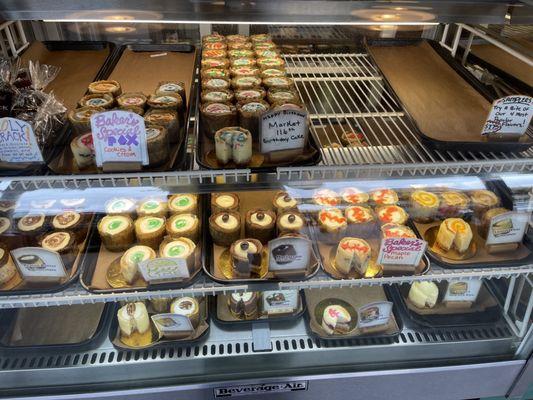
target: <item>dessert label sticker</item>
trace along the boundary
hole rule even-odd
[[[508,212],[496,216],[491,219],[486,242],[487,245],[511,243],[518,243],[522,241],[529,218],[529,214],[517,212]]]
[[[368,328],[388,324],[391,315],[393,304],[392,302],[375,302],[364,305],[357,310],[357,314],[358,318],[357,325],[358,328]]]
[[[44,162],[41,151],[37,143],[32,127],[28,122],[13,118],[8,117],[0,118],[0,160],[6,162],[12,163],[27,162]]]
[[[23,247],[11,251],[11,256],[24,280],[32,282],[51,281],[58,281],[67,277],[67,273],[60,255],[56,252],[51,251],[38,247]]]
[[[415,238],[384,238],[381,242],[377,263],[383,265],[409,265],[416,266],[419,264],[422,257],[427,246],[427,242],[423,240]]]
[[[528,127],[533,116],[533,98],[529,96],[519,95],[517,96],[509,96],[498,99],[494,101],[491,110],[481,133],[482,136],[488,135],[507,136],[520,136],[524,134]]]
[[[261,116],[260,127],[260,141],[261,153],[268,153],[281,150],[285,150],[303,148],[306,144],[308,133],[308,113],[302,110],[297,110],[287,109],[285,110],[270,111]]]
[[[149,163],[147,147],[145,125],[143,117],[131,112],[119,110],[113,110],[95,114],[91,116],[91,126],[97,166],[101,167],[105,163],[121,163],[125,162],[138,163],[145,165]]]
[[[155,283],[164,281],[181,280],[186,279],[190,277],[190,273],[185,259],[173,258],[158,258],[154,259],[143,261],[138,264],[139,270],[144,280],[150,283]]]
[[[268,314],[289,314],[294,312],[298,307],[298,291],[294,290],[280,290],[276,291],[264,291],[262,296],[263,310]]]
[[[156,314],[151,316],[152,321],[156,327],[158,331],[162,336],[169,335],[177,333],[190,332],[192,333],[194,329],[188,317],[181,315],[169,313],[165,313],[163,314]]]
[[[467,281],[457,281],[449,282],[443,301],[445,302],[454,301],[469,301],[474,302],[477,298],[482,284],[482,280],[469,280]]]
[[[280,238],[274,239],[268,243],[269,263],[269,271],[278,271],[305,270],[309,265],[311,258],[311,243],[308,239],[293,237],[284,237]]]

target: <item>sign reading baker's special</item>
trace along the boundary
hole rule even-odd
[[[157,258],[155,259],[147,260],[143,261],[138,264],[139,270],[144,280],[151,283],[155,283],[167,281],[187,279],[191,276],[185,259],[173,258]]]
[[[60,280],[67,277],[67,273],[60,255],[56,252],[47,250],[39,247],[22,247],[11,251],[11,255],[20,273],[25,280],[30,282],[53,281]]]
[[[498,99],[494,101],[489,115],[481,133],[482,136],[488,135],[490,136],[515,137],[523,135],[526,131],[530,123],[533,116],[533,98],[529,96],[519,95],[514,96],[509,96]]]
[[[32,127],[28,122],[13,118],[8,117],[0,118],[0,160],[6,162],[14,163],[25,162],[43,162],[42,154],[35,137]]]
[[[495,216],[491,219],[487,236],[486,244],[489,245],[513,243],[518,243],[522,242],[529,219],[529,213],[514,212],[503,213]]]
[[[95,151],[95,155],[97,166],[101,167],[104,163],[120,163],[124,162],[139,163],[147,166],[149,162],[147,149],[145,125],[143,117],[135,113],[121,110],[113,110],[94,114],[91,117],[91,126]]]
[[[386,238],[382,240],[377,261],[380,265],[407,265],[416,266],[419,264],[422,257],[427,246],[427,242],[423,240],[415,238]]]
[[[260,126],[260,143],[261,153],[268,153],[281,150],[286,150],[303,148],[306,144],[308,132],[308,115],[306,111],[298,109],[285,109],[281,110],[273,110],[266,113],[261,117]]]

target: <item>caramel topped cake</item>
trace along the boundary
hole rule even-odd
[[[96,81],[90,84],[89,85],[88,89],[91,94],[109,93],[113,96],[117,96],[121,94],[121,86],[117,81],[113,80],[99,80],[101,81]]]
[[[9,213],[15,210],[17,206],[17,202],[16,201],[8,200],[0,200],[0,213]]]

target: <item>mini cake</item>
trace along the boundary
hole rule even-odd
[[[276,229],[276,215],[273,211],[257,208],[247,211],[245,218],[245,236],[257,239],[262,243],[266,244],[275,237]]]
[[[261,88],[256,88],[252,89],[237,90],[235,93],[235,97],[236,101],[240,103],[253,102],[257,102],[263,100],[266,94],[265,90]]]
[[[253,34],[255,35],[250,35],[249,40],[255,45],[259,43],[270,42],[272,41],[272,37],[268,34]]]
[[[198,302],[195,298],[191,297],[182,297],[173,300],[170,307],[170,313],[174,314],[186,316],[190,321],[195,330],[198,325],[200,317],[200,306]]]
[[[318,215],[318,219],[320,230],[323,233],[327,235],[326,240],[335,242],[339,240],[345,234],[347,227],[347,220],[344,216],[341,210],[336,208],[327,208],[320,211]]]
[[[211,193],[211,210],[213,214],[223,211],[238,211],[240,202],[237,194],[233,193]]]
[[[203,69],[212,68],[227,69],[229,66],[229,60],[225,58],[203,58],[201,61],[201,66]]]
[[[2,266],[0,266],[0,287],[6,284],[16,276],[17,270],[14,264],[10,263],[7,263]]]
[[[241,90],[252,89],[261,87],[262,79],[257,76],[238,76],[231,80],[231,85],[236,91]]]
[[[487,211],[483,215],[481,219],[481,223],[478,229],[480,236],[486,239],[488,235],[491,224],[492,218],[505,213],[510,212],[510,210],[504,208],[498,207],[499,208],[494,208]],[[512,222],[507,223],[507,221],[502,221],[500,222],[506,225],[500,227],[506,231],[512,229]],[[493,230],[497,231],[498,227],[495,223]]]
[[[335,259],[335,268],[340,272],[347,275],[354,271],[363,276],[365,275],[371,256],[371,247],[365,240],[351,237],[345,237],[340,242],[337,248]]]
[[[293,91],[284,89],[272,89],[274,90],[269,90],[267,96],[267,100],[272,104],[277,104],[294,103],[299,102],[299,98],[298,94]]]
[[[161,199],[155,198],[147,198],[137,203],[136,212],[139,217],[149,216],[158,217],[166,217],[168,212],[167,202]]]
[[[423,282],[413,282],[411,285],[408,296],[409,301],[418,308],[422,309],[427,308],[434,308],[438,301],[439,291],[438,287],[435,283],[431,282],[421,281]]]
[[[109,215],[102,218],[98,224],[98,230],[103,244],[108,251],[124,251],[132,245],[134,241],[134,225],[132,220],[129,216],[119,215]]]
[[[487,190],[475,190],[470,193],[470,197],[475,217],[480,220],[482,217],[489,209],[497,207],[500,205],[500,200],[496,194],[491,191]]]
[[[335,192],[329,189],[322,189],[314,192],[312,199],[313,203],[321,208],[324,207],[334,207],[340,205],[340,200],[339,195]]]
[[[369,195],[356,188],[352,187],[348,187],[341,190],[340,195],[343,203],[350,205],[363,205],[367,203],[369,199]]]
[[[456,191],[447,191],[440,194],[440,200],[439,215],[441,218],[460,217],[465,217],[469,210],[470,200],[466,195],[460,192]]]
[[[228,35],[225,37],[227,42],[246,42],[248,41],[248,37],[244,35],[238,34],[230,34],[232,35]]]
[[[68,230],[74,233],[78,242],[83,241],[87,233],[87,225],[86,227],[87,220],[80,213],[73,211],[66,211],[54,216],[52,219],[52,227],[57,230]]]
[[[0,217],[0,236],[4,235],[10,232],[12,228],[12,221],[7,217]]]
[[[202,89],[207,91],[222,90],[226,90],[230,89],[231,84],[229,83],[231,82],[226,79],[220,78],[209,78],[202,80]]]
[[[84,134],[91,131],[91,124],[90,120],[92,115],[97,113],[107,111],[101,107],[83,107],[73,110],[71,110],[68,115],[68,118],[75,134],[80,135]]]
[[[275,43],[269,41],[265,41],[265,42],[258,43],[254,43],[254,47],[253,47],[255,51],[268,50],[272,50],[276,49],[276,47]]]
[[[220,246],[230,246],[232,243],[240,238],[241,228],[241,218],[239,212],[229,211],[222,211],[209,216],[209,230],[214,243]]]
[[[228,49],[231,50],[235,50],[244,49],[248,50],[252,49],[252,43],[248,42],[229,42],[228,45]]]
[[[63,261],[65,268],[70,269],[77,255],[77,244],[75,235],[67,231],[55,231],[43,235],[40,241],[40,246],[47,250],[59,253]]]
[[[160,246],[159,251],[161,258],[176,258],[184,260],[187,266],[189,273],[192,274],[196,271],[196,264],[195,255],[196,247],[195,243],[191,240],[185,237],[173,238],[168,237],[163,240]]]
[[[256,140],[257,141],[259,137],[259,128],[261,117],[268,111],[270,107],[268,103],[262,100],[257,101],[250,101],[243,104],[238,104],[237,107],[239,122],[239,126],[249,131]]]
[[[256,63],[255,59],[251,58],[232,58],[230,61],[230,68],[231,66],[230,72],[232,69],[235,70],[241,67],[255,67]]]
[[[38,237],[46,231],[48,227],[48,222],[46,217],[44,213],[40,213],[38,214],[29,214],[24,216],[19,219],[17,223],[17,227],[18,231],[22,233],[23,237],[23,242],[28,245],[34,245],[37,241]]]
[[[472,230],[469,224],[463,220],[458,218],[448,218],[441,223],[436,237],[436,244],[445,251],[447,251],[453,248],[459,253],[463,253],[467,251],[473,238]]]
[[[439,198],[436,194],[429,192],[421,190],[417,190],[412,192],[410,196],[410,213],[413,219],[418,222],[423,223],[427,223],[433,221],[437,216],[440,204]]]
[[[158,83],[155,93],[159,95],[162,94],[177,94],[181,97],[184,107],[187,103],[185,87],[184,82],[178,81],[162,81]]]
[[[234,97],[234,93],[230,90],[222,90],[203,92],[201,98],[203,103],[209,102],[210,103],[228,103],[233,101]]]
[[[255,51],[255,56],[258,58],[279,58],[280,56],[279,52],[277,50],[273,49],[267,49],[263,50],[259,50]]]
[[[261,270],[263,247],[260,241],[255,239],[241,239],[236,241],[231,245],[230,249],[233,271],[233,277],[238,278],[248,278],[253,274],[260,275]]]
[[[138,107],[143,108],[146,106],[147,98],[143,93],[125,93],[117,97],[117,102],[120,107]]]
[[[300,233],[304,230],[305,226],[305,221],[303,216],[299,213],[291,210],[278,215],[277,221],[276,226],[277,224],[278,235],[285,233]]]
[[[342,143],[347,146],[353,147],[368,146],[368,144],[363,133],[355,132],[348,131],[348,132],[344,131],[346,132],[343,132],[340,138]]]
[[[175,110],[165,109],[150,109],[144,116],[145,123],[149,126],[153,125],[156,126],[161,126],[165,128],[169,131],[169,139],[174,139],[177,135],[176,131],[179,126],[179,121],[178,114]]]
[[[328,335],[345,335],[351,331],[351,327],[350,327],[352,319],[349,312],[343,307],[339,305],[330,305],[324,309],[321,326]]]
[[[257,59],[257,64],[260,69],[284,69],[285,65],[285,63],[282,58],[278,57],[262,57]]]
[[[171,216],[167,221],[166,226],[167,234],[174,238],[179,238],[184,237],[189,239],[196,243],[198,241],[199,235],[200,226],[198,217],[196,215],[189,213],[183,214],[176,214]]]
[[[259,77],[260,70],[258,68],[247,66],[243,66],[239,67],[234,67],[230,68],[230,75],[236,78],[239,77]]]
[[[85,96],[80,99],[79,103],[79,107],[101,107],[107,109],[111,109],[114,105],[115,100],[111,94],[107,93],[100,93],[98,94],[90,94]]]
[[[186,213],[197,214],[198,210],[198,198],[196,194],[185,193],[183,194],[177,194],[171,195],[168,201],[168,208],[171,214],[181,214]]]
[[[17,202],[13,200],[0,200],[0,214],[6,215],[12,213],[17,207]]]
[[[408,227],[404,225],[400,225],[391,223],[388,223],[381,226],[381,235],[383,239],[390,238],[416,238],[415,233]]]
[[[207,58],[205,59],[214,58],[226,58],[227,54],[228,53],[224,50],[220,49],[213,49],[209,50],[206,50],[202,51],[202,58]]]
[[[154,109],[165,109],[178,110],[183,107],[183,101],[178,94],[153,94],[148,97],[147,102],[148,106]]]
[[[201,74],[201,79],[206,81],[212,78],[214,78],[228,80],[230,79],[230,73],[228,70],[217,68],[209,68],[205,69],[202,69]]]
[[[290,210],[297,210],[298,205],[297,200],[290,196],[287,192],[283,191],[279,191],[275,193],[273,200],[273,205],[275,209],[278,214],[283,213]]]
[[[170,309],[170,305],[171,299],[169,298],[159,298],[155,299],[150,299],[149,302],[153,311],[154,311],[158,313],[165,313],[169,311]]]
[[[237,166],[245,166],[249,164],[252,157],[252,136],[249,130],[239,127],[227,127],[217,131],[215,134],[215,151],[217,162],[224,165],[232,161]]]
[[[147,246],[143,245],[138,245],[130,248],[124,253],[120,259],[120,272],[123,277],[128,284],[132,285],[139,276],[139,269],[138,265],[140,262],[156,258],[156,252],[151,248]]]
[[[95,166],[95,150],[94,146],[92,133],[88,132],[80,136],[77,136],[71,141],[70,146],[74,159],[78,169],[83,169],[88,167]]]
[[[213,138],[216,132],[223,128],[237,125],[237,115],[236,108],[232,105],[221,103],[206,103],[200,107],[200,115],[202,122],[202,127],[204,134],[208,137]]]
[[[373,213],[371,209],[367,207],[361,206],[349,206],[344,210],[344,214],[346,218],[349,228],[349,233],[358,237],[368,237],[374,233],[375,227],[375,218]]]
[[[294,82],[292,79],[285,76],[274,76],[263,79],[263,84],[268,90],[277,89],[290,89],[294,86]]]
[[[383,205],[396,205],[399,201],[398,194],[394,190],[390,189],[378,189],[380,190],[375,190],[370,193],[370,199],[372,203],[378,206]]]
[[[202,46],[203,46],[208,43],[225,43],[226,39],[223,35],[217,33],[213,33],[213,34],[203,36],[202,39]]]
[[[384,224],[385,223],[391,223],[403,225],[408,221],[409,216],[405,210],[401,207],[394,205],[388,206],[383,206],[376,209],[376,213],[379,221]]]
[[[145,216],[137,219],[134,224],[135,233],[138,243],[142,245],[147,246],[153,249],[157,249],[163,239],[166,230],[164,217],[149,216]]]
[[[205,50],[226,50],[227,48],[227,44],[223,42],[207,42],[202,45],[202,49]]]
[[[115,97],[119,96],[122,92],[120,84],[114,80],[99,80],[101,81],[96,81],[88,85],[88,89],[89,93],[94,94],[108,93]]]
[[[142,108],[137,106],[119,106],[119,109],[125,111],[131,112],[136,114],[140,116],[144,116],[145,112],[146,111]]]
[[[227,53],[230,58],[230,59],[235,58],[250,58],[254,56],[254,51],[247,49],[232,49],[227,52]]]
[[[259,314],[258,305],[259,303],[258,298],[258,294],[255,292],[246,292],[242,293],[232,293],[229,297],[228,302],[228,306],[231,314],[237,318],[242,319],[254,319],[258,318]]]
[[[156,125],[150,125],[145,128],[149,163],[150,166],[153,167],[159,166],[163,164],[168,160],[169,156],[169,142],[168,131],[165,127]]]
[[[141,302],[136,302],[134,303],[129,303],[119,309],[117,315],[121,336],[126,338],[131,336],[135,333],[138,333],[142,335],[150,332],[151,328],[149,316],[145,305]]]
[[[134,214],[135,212],[136,205],[134,200],[127,198],[115,198],[110,200],[105,203],[105,210],[106,214],[111,215],[121,215],[130,216]]]

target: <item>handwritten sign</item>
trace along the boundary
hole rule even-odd
[[[113,110],[91,115],[91,125],[97,165],[101,167],[104,163],[126,162],[139,163],[146,165],[149,163],[148,157],[145,126],[143,117],[131,112],[119,110]]]
[[[385,265],[408,265],[417,266],[420,262],[422,256],[427,246],[427,242],[420,239],[412,238],[386,238],[382,240],[378,257],[378,264]]]
[[[13,118],[6,117],[0,119],[0,160],[6,162],[14,163],[25,162],[43,162],[42,154],[35,137],[32,127],[28,122]]]
[[[307,112],[302,110],[288,109],[283,110],[274,110],[266,113],[261,117],[260,128],[260,139],[261,153],[269,153],[274,151],[303,148],[307,142],[308,131]]]
[[[531,121],[533,114],[533,98],[529,96],[509,96],[501,98],[493,102],[492,108],[481,133],[482,136],[489,135],[516,136],[523,135],[527,129]]]
[[[173,258],[157,258],[155,259],[142,261],[138,264],[139,270],[144,280],[151,283],[186,279],[190,277],[190,273],[185,259]]]
[[[491,219],[486,242],[487,245],[511,243],[520,243],[522,240],[528,223],[529,217],[528,213],[508,212],[496,216]]]
[[[25,280],[31,282],[58,281],[68,276],[59,253],[38,247],[23,247],[11,251],[11,255],[20,273]]]

